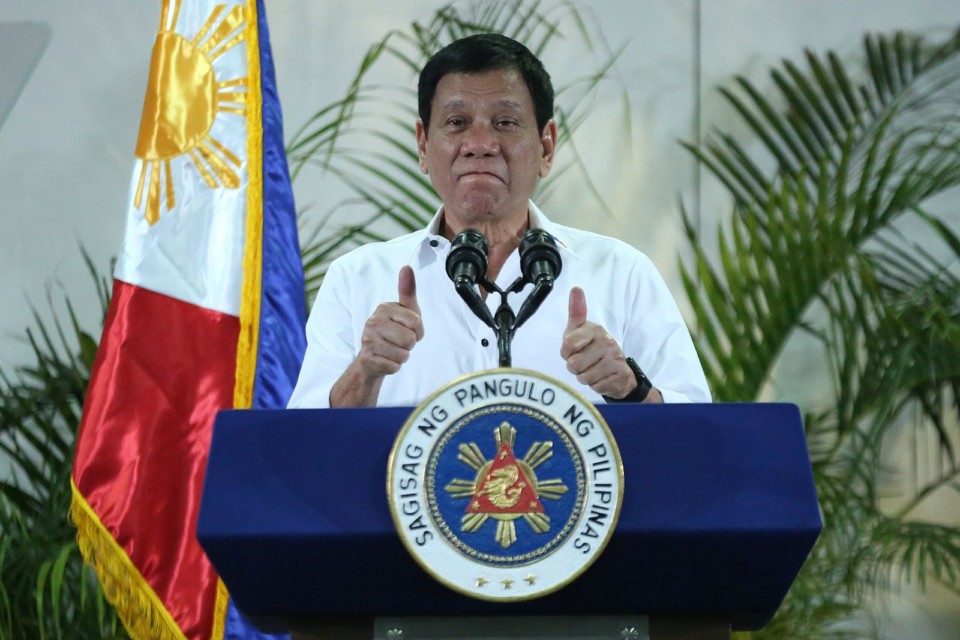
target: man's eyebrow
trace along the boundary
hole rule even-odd
[[[523,104],[515,100],[505,98],[498,100],[495,104],[496,107],[520,111],[524,109]],[[461,109],[467,105],[467,101],[460,99],[453,99],[440,105],[439,109],[445,111]]]

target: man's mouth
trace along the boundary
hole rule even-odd
[[[499,181],[503,182],[499,175],[491,172],[481,171],[473,171],[460,174],[459,179],[481,179],[486,178],[495,179]]]

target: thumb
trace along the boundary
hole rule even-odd
[[[568,323],[564,333],[567,334],[583,325],[586,321],[587,317],[587,308],[584,291],[578,287],[573,287],[570,292],[568,311]]]
[[[414,273],[411,266],[407,265],[401,268],[399,275],[398,286],[399,304],[404,307],[413,311],[419,315],[420,311],[416,295],[416,282]]]

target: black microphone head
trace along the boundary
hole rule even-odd
[[[476,284],[486,274],[487,266],[488,245],[484,235],[475,229],[466,229],[454,237],[445,265],[448,277],[456,283],[460,279],[465,278],[472,284]]]
[[[535,282],[544,276],[548,276],[554,279],[561,273],[562,263],[555,239],[546,231],[542,229],[529,229],[521,240],[520,249],[521,270],[525,279],[530,282]]]

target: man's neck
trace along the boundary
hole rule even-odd
[[[473,227],[482,233],[487,240],[488,250],[488,260],[487,277],[494,282],[508,258],[518,247],[525,233],[530,228],[529,211],[520,224],[515,224],[507,226],[503,223],[480,224]],[[440,219],[439,234],[452,241],[455,236],[463,230],[448,223],[446,213]]]

